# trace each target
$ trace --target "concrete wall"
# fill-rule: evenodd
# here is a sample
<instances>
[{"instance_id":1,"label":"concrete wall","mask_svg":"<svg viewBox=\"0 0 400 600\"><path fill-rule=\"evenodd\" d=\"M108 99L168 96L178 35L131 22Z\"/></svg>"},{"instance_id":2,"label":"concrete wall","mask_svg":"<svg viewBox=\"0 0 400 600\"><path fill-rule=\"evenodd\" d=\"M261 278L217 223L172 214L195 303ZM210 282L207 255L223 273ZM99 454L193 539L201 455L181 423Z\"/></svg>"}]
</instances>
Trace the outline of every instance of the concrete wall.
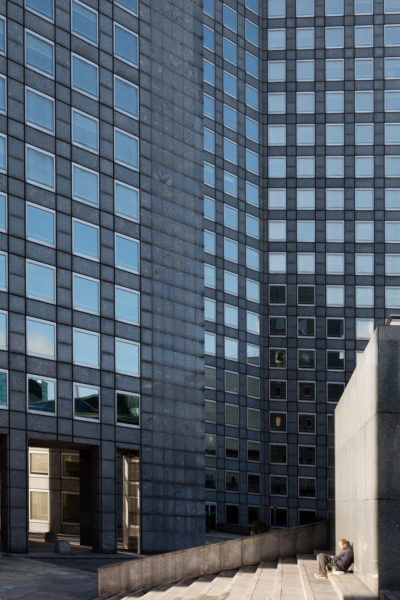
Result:
<instances>
[{"instance_id":1,"label":"concrete wall","mask_svg":"<svg viewBox=\"0 0 400 600\"><path fill-rule=\"evenodd\" d=\"M222 570L239 568L246 565L255 565L262 561L272 561L282 557L294 556L298 553L309 553L315 548L325 548L328 543L328 524L326 521L289 529L272 531L267 533L210 545L202 546L108 566L98 569L98 594L100 598L106 598L122 592L132 592L141 588L148 588L185 579L218 572Z\"/></svg>"},{"instance_id":2,"label":"concrete wall","mask_svg":"<svg viewBox=\"0 0 400 600\"><path fill-rule=\"evenodd\" d=\"M395 326L379 326L375 332L361 358L336 409L335 416L336 512L336 539L346 537L354 544L355 560L355 570L359 578L376 594L383 588L400 588L400 468L398 459L400 450L400 328Z\"/></svg>"}]
</instances>

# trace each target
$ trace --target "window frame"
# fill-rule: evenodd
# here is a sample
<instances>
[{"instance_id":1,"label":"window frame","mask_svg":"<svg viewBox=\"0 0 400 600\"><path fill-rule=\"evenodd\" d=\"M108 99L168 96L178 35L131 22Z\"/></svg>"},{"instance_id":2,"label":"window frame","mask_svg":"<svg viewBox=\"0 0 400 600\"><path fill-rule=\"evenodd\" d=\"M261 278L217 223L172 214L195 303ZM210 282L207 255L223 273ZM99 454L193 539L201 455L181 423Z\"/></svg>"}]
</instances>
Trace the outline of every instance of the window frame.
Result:
<instances>
[{"instance_id":1,"label":"window frame","mask_svg":"<svg viewBox=\"0 0 400 600\"><path fill-rule=\"evenodd\" d=\"M26 297L35 300L52 304L56 304L57 276L57 270L55 266L48 263L43 263L26 257L25 262L25 279ZM38 265L39 266L53 271L54 275L54 281L53 288L54 300L47 300L41 297L35 296L28 292L28 264Z\"/></svg>"},{"instance_id":2,"label":"window frame","mask_svg":"<svg viewBox=\"0 0 400 600\"><path fill-rule=\"evenodd\" d=\"M47 360L57 360L57 323L53 321L46 320L26 315L25 320L25 331L26 339L25 343L26 353L27 356L32 356ZM28 351L28 321L33 321L35 322L53 326L54 332L54 356L50 357L42 354L33 353Z\"/></svg>"},{"instance_id":3,"label":"window frame","mask_svg":"<svg viewBox=\"0 0 400 600\"><path fill-rule=\"evenodd\" d=\"M101 336L100 332L97 332L92 330L84 329L80 327L72 327L72 366L79 366L96 370L100 370L101 366ZM98 340L98 367L91 364L78 362L74 360L74 336L75 332L82 333L95 336ZM86 385L85 383L81 385Z\"/></svg>"},{"instance_id":4,"label":"window frame","mask_svg":"<svg viewBox=\"0 0 400 600\"><path fill-rule=\"evenodd\" d=\"M54 42L27 28L25 28L24 33L24 67L32 70L50 79L54 80L55 76L55 46ZM49 44L52 48L52 63L53 61L52 69L52 73L50 74L34 66L30 65L27 61L27 51L28 47L27 42L27 38L29 35L38 38L44 42Z\"/></svg>"},{"instance_id":5,"label":"window frame","mask_svg":"<svg viewBox=\"0 0 400 600\"><path fill-rule=\"evenodd\" d=\"M78 54L74 52L71 52L70 60L71 60L70 64L71 66L70 70L71 76L71 90L81 94L97 101L99 100L99 65ZM74 72L74 58L76 58L96 69L97 76L96 87L96 95L90 93L80 88L74 86L73 82Z\"/></svg>"},{"instance_id":6,"label":"window frame","mask_svg":"<svg viewBox=\"0 0 400 600\"><path fill-rule=\"evenodd\" d=\"M72 383L72 419L92 423L101 423L101 390L100 386L88 383L84 383L74 380ZM92 418L77 416L75 413L75 386L84 387L90 389L97 390L99 399L98 416L97 418Z\"/></svg>"},{"instance_id":7,"label":"window frame","mask_svg":"<svg viewBox=\"0 0 400 600\"><path fill-rule=\"evenodd\" d=\"M124 427L139 430L141 427L141 394L135 392L118 389L115 389L115 395L114 393L115 403L115 425L118 427ZM139 423L138 425L126 423L122 423L118 421L118 394L121 394L138 397L139 403Z\"/></svg>"},{"instance_id":8,"label":"window frame","mask_svg":"<svg viewBox=\"0 0 400 600\"><path fill-rule=\"evenodd\" d=\"M71 272L72 278L72 287L71 285L72 293L72 309L84 313L89 314L100 315L101 293L101 284L100 280L83 274L75 271ZM74 300L75 276L84 279L94 282L98 283L98 290L99 294L98 303L99 307L97 312L93 311L87 309L75 307Z\"/></svg>"},{"instance_id":9,"label":"window frame","mask_svg":"<svg viewBox=\"0 0 400 600\"><path fill-rule=\"evenodd\" d=\"M71 224L71 240L72 244L71 253L74 256L78 256L87 260L90 260L95 262L99 262L101 254L100 253L101 249L100 238L100 227L97 225L90 222L79 219L75 217L72 217ZM82 254L78 252L74 251L75 239L74 227L74 223L80 223L86 226L91 227L97 231L97 258L94 258L87 255Z\"/></svg>"},{"instance_id":10,"label":"window frame","mask_svg":"<svg viewBox=\"0 0 400 600\"><path fill-rule=\"evenodd\" d=\"M26 380L26 412L29 414L35 414L52 417L57 417L58 401L57 403L58 398L57 391L57 378L50 377L46 376L42 376L31 373L27 373L25 378ZM40 379L46 381L52 382L54 384L55 394L55 398L54 402L55 408L54 412L49 412L37 410L33 410L29 408L29 379L31 378L36 379Z\"/></svg>"},{"instance_id":11,"label":"window frame","mask_svg":"<svg viewBox=\"0 0 400 600\"><path fill-rule=\"evenodd\" d=\"M49 135L55 135L55 99L25 84L25 99L24 97L25 103L24 109L25 115L25 124L29 126L45 133ZM27 120L27 92L30 92L51 101L53 105L53 121L52 130L46 129Z\"/></svg>"},{"instance_id":12,"label":"window frame","mask_svg":"<svg viewBox=\"0 0 400 600\"><path fill-rule=\"evenodd\" d=\"M81 39L87 43L93 46L98 47L99 41L99 18L98 12L88 5L84 3L79 0L71 0L70 7L70 34ZM73 6L74 2L77 4L82 6L90 12L94 13L96 17L96 42L94 42L87 37L75 32L73 29Z\"/></svg>"}]
</instances>

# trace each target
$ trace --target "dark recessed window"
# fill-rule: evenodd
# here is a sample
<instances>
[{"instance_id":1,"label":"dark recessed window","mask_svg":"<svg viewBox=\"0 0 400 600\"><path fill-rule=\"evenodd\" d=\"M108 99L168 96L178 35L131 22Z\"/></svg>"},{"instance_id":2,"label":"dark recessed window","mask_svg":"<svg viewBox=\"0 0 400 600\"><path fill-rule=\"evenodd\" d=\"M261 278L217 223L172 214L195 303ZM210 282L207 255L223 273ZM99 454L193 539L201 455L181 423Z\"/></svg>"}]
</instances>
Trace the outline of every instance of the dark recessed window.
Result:
<instances>
[{"instance_id":1,"label":"dark recessed window","mask_svg":"<svg viewBox=\"0 0 400 600\"><path fill-rule=\"evenodd\" d=\"M286 317L270 317L270 335L273 336L285 336L286 334Z\"/></svg>"},{"instance_id":2,"label":"dark recessed window","mask_svg":"<svg viewBox=\"0 0 400 600\"><path fill-rule=\"evenodd\" d=\"M238 472L226 471L225 474L225 485L226 491L238 491L239 487L239 485Z\"/></svg>"},{"instance_id":3,"label":"dark recessed window","mask_svg":"<svg viewBox=\"0 0 400 600\"><path fill-rule=\"evenodd\" d=\"M256 474L248 474L248 493L251 493L260 494L260 475Z\"/></svg>"},{"instance_id":4,"label":"dark recessed window","mask_svg":"<svg viewBox=\"0 0 400 600\"><path fill-rule=\"evenodd\" d=\"M286 413L279 413L273 412L275 413L270 413L270 430L272 431L276 431L285 432L286 430Z\"/></svg>"},{"instance_id":5,"label":"dark recessed window","mask_svg":"<svg viewBox=\"0 0 400 600\"><path fill-rule=\"evenodd\" d=\"M238 524L239 520L239 509L237 505L226 505L226 523L229 524Z\"/></svg>"},{"instance_id":6,"label":"dark recessed window","mask_svg":"<svg viewBox=\"0 0 400 600\"><path fill-rule=\"evenodd\" d=\"M248 523L249 525L254 522L260 521L260 507L248 507Z\"/></svg>"},{"instance_id":7,"label":"dark recessed window","mask_svg":"<svg viewBox=\"0 0 400 600\"><path fill-rule=\"evenodd\" d=\"M270 304L286 304L286 287L283 285L270 285L269 292L270 290L270 296L269 300Z\"/></svg>"},{"instance_id":8,"label":"dark recessed window","mask_svg":"<svg viewBox=\"0 0 400 600\"><path fill-rule=\"evenodd\" d=\"M270 381L270 399L273 400L285 400L286 398L286 382L284 381Z\"/></svg>"},{"instance_id":9,"label":"dark recessed window","mask_svg":"<svg viewBox=\"0 0 400 600\"><path fill-rule=\"evenodd\" d=\"M305 510L299 510L299 525L305 525L313 523L316 521L316 515L315 511Z\"/></svg>"},{"instance_id":10,"label":"dark recessed window","mask_svg":"<svg viewBox=\"0 0 400 600\"><path fill-rule=\"evenodd\" d=\"M276 445L272 444L270 447L270 459L272 463L286 463L287 459L287 455L286 446L285 444Z\"/></svg>"},{"instance_id":11,"label":"dark recessed window","mask_svg":"<svg viewBox=\"0 0 400 600\"><path fill-rule=\"evenodd\" d=\"M301 446L299 446L299 452L298 456L299 460L299 465L306 465L313 466L315 465L316 451L315 447Z\"/></svg>"},{"instance_id":12,"label":"dark recessed window","mask_svg":"<svg viewBox=\"0 0 400 600\"><path fill-rule=\"evenodd\" d=\"M285 508L278 508L272 505L271 510L271 526L274 527L286 527L287 525L287 509Z\"/></svg>"},{"instance_id":13,"label":"dark recessed window","mask_svg":"<svg viewBox=\"0 0 400 600\"><path fill-rule=\"evenodd\" d=\"M315 293L314 286L305 286L299 285L298 288L298 304L307 305L313 305L315 302Z\"/></svg>"},{"instance_id":14,"label":"dark recessed window","mask_svg":"<svg viewBox=\"0 0 400 600\"><path fill-rule=\"evenodd\" d=\"M271 492L270 490L271 495L275 495L286 496L287 494L287 478L283 476L271 476L270 483Z\"/></svg>"},{"instance_id":15,"label":"dark recessed window","mask_svg":"<svg viewBox=\"0 0 400 600\"><path fill-rule=\"evenodd\" d=\"M343 371L344 369L344 365L345 355L344 351L327 351L327 368L333 370L338 370Z\"/></svg>"},{"instance_id":16,"label":"dark recessed window","mask_svg":"<svg viewBox=\"0 0 400 600\"><path fill-rule=\"evenodd\" d=\"M328 388L327 386L328 394L328 402L338 402L344 390L344 384L342 383L328 383Z\"/></svg>"},{"instance_id":17,"label":"dark recessed window","mask_svg":"<svg viewBox=\"0 0 400 600\"><path fill-rule=\"evenodd\" d=\"M303 349L298 351L298 368L302 369L315 369L315 351L313 350L307 350Z\"/></svg>"},{"instance_id":18,"label":"dark recessed window","mask_svg":"<svg viewBox=\"0 0 400 600\"><path fill-rule=\"evenodd\" d=\"M299 414L298 417L299 429L299 433L310 433L314 434L315 432L315 415L311 414Z\"/></svg>"},{"instance_id":19,"label":"dark recessed window","mask_svg":"<svg viewBox=\"0 0 400 600\"><path fill-rule=\"evenodd\" d=\"M343 338L344 334L344 319L327 319L327 337L334 338Z\"/></svg>"},{"instance_id":20,"label":"dark recessed window","mask_svg":"<svg viewBox=\"0 0 400 600\"><path fill-rule=\"evenodd\" d=\"M298 320L298 328L297 335L301 337L314 337L315 335L315 320L312 318L299 317Z\"/></svg>"},{"instance_id":21,"label":"dark recessed window","mask_svg":"<svg viewBox=\"0 0 400 600\"><path fill-rule=\"evenodd\" d=\"M287 354L285 349L270 349L269 353L270 355L270 367L281 368L286 368L287 360Z\"/></svg>"},{"instance_id":22,"label":"dark recessed window","mask_svg":"<svg viewBox=\"0 0 400 600\"><path fill-rule=\"evenodd\" d=\"M211 489L215 490L216 488L216 471L211 469L206 469L205 472L205 485L206 489Z\"/></svg>"},{"instance_id":23,"label":"dark recessed window","mask_svg":"<svg viewBox=\"0 0 400 600\"><path fill-rule=\"evenodd\" d=\"M315 479L311 478L299 478L299 496L302 497L315 497L316 493L316 483Z\"/></svg>"},{"instance_id":24,"label":"dark recessed window","mask_svg":"<svg viewBox=\"0 0 400 600\"><path fill-rule=\"evenodd\" d=\"M299 392L298 397L299 401L310 401L314 402L315 400L315 383L313 382L299 382Z\"/></svg>"}]
</instances>

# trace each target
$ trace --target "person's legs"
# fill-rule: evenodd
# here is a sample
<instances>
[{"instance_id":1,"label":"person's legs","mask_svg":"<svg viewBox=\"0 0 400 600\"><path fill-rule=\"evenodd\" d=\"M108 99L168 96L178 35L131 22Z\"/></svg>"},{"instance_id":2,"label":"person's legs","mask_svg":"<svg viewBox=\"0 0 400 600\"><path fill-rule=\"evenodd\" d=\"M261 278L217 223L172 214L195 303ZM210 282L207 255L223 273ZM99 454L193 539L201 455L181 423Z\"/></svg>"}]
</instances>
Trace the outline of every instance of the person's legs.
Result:
<instances>
[{"instance_id":1,"label":"person's legs","mask_svg":"<svg viewBox=\"0 0 400 600\"><path fill-rule=\"evenodd\" d=\"M320 553L319 553L317 557L319 572L321 574L326 576L327 574L327 567L330 565L331 561L330 556L326 554Z\"/></svg>"}]
</instances>

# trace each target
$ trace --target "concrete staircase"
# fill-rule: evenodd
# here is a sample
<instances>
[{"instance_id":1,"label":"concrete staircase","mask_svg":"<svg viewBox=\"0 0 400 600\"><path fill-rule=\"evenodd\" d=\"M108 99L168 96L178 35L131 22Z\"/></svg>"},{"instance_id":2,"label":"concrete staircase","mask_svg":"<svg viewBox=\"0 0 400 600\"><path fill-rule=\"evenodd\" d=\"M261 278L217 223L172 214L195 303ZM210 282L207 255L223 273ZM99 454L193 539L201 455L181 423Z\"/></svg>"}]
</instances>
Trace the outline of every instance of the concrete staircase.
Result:
<instances>
[{"instance_id":1,"label":"concrete staircase","mask_svg":"<svg viewBox=\"0 0 400 600\"><path fill-rule=\"evenodd\" d=\"M162 585L150 590L142 590L129 594L125 593L114 597L110 600L192 600L370 600L376 599L354 574L350 573L339 576L330 575L329 580L319 580L314 577L316 570L316 563L314 555L299 555L295 558L282 558L277 562L263 562L255 566L246 566L236 570L228 570L212 575L205 575L195 579L189 579L166 585Z\"/></svg>"}]
</instances>

